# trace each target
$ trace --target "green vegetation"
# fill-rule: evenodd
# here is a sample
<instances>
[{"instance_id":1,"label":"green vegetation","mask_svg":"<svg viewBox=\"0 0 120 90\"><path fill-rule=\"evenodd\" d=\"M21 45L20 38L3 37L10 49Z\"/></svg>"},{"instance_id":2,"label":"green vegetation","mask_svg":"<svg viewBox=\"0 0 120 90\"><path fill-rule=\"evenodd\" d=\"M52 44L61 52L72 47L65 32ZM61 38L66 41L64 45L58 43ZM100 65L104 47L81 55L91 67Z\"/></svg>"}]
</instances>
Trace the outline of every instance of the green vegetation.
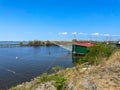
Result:
<instances>
[{"instance_id":1,"label":"green vegetation","mask_svg":"<svg viewBox=\"0 0 120 90\"><path fill-rule=\"evenodd\" d=\"M45 73L43 74L39 77L35 78L35 79L28 83L24 83L15 87L10 88L9 90L36 90L37 87L38 89L40 85L43 84L50 82L52 83L52 84L56 89L57 90L64 90L64 86L66 81L66 78L61 74L51 74L49 75Z\"/></svg>"},{"instance_id":2,"label":"green vegetation","mask_svg":"<svg viewBox=\"0 0 120 90\"><path fill-rule=\"evenodd\" d=\"M55 72L54 73L49 75L46 73L42 74L41 76L37 77L29 83L24 83L15 87L10 88L10 90L36 90L36 88L40 88L38 87L42 85L40 84L44 84L46 87L47 89L46 83L49 83L50 81L51 85L53 85L56 89L57 90L64 90L64 86L66 82L67 79L64 77L64 73L62 73L61 68L60 66L54 66L56 67L52 67L51 70ZM58 71L59 71L61 71L59 73Z\"/></svg>"},{"instance_id":3,"label":"green vegetation","mask_svg":"<svg viewBox=\"0 0 120 90\"><path fill-rule=\"evenodd\" d=\"M54 45L49 41L48 40L45 42L45 46L49 46Z\"/></svg>"},{"instance_id":4,"label":"green vegetation","mask_svg":"<svg viewBox=\"0 0 120 90\"><path fill-rule=\"evenodd\" d=\"M54 66L56 67L52 67L51 70L56 73L62 69L60 66Z\"/></svg>"},{"instance_id":5,"label":"green vegetation","mask_svg":"<svg viewBox=\"0 0 120 90\"><path fill-rule=\"evenodd\" d=\"M29 41L28 44L23 44L23 42L20 42L19 45L22 46L35 46L33 47L42 46L54 46L52 45L56 46L54 44L49 41L48 40L43 42L44 41L35 40L33 41Z\"/></svg>"},{"instance_id":6,"label":"green vegetation","mask_svg":"<svg viewBox=\"0 0 120 90\"><path fill-rule=\"evenodd\" d=\"M57 90L63 90L63 86L64 86L66 80L63 76L54 74L55 75L51 75L43 74L41 77L37 78L37 83L40 84L38 83L43 83L52 81L54 86L55 86Z\"/></svg>"},{"instance_id":7,"label":"green vegetation","mask_svg":"<svg viewBox=\"0 0 120 90\"><path fill-rule=\"evenodd\" d=\"M28 46L42 46L42 42L37 40L33 40L35 41L30 41L28 42Z\"/></svg>"},{"instance_id":8,"label":"green vegetation","mask_svg":"<svg viewBox=\"0 0 120 90\"><path fill-rule=\"evenodd\" d=\"M101 59L105 58L109 58L109 57L112 53L114 51L112 45L110 44L97 44L93 46L88 48L89 52L83 57L79 58L79 61L77 61L78 64L82 64L88 62L88 64L94 65L92 64L97 65L102 61Z\"/></svg>"},{"instance_id":9,"label":"green vegetation","mask_svg":"<svg viewBox=\"0 0 120 90\"><path fill-rule=\"evenodd\" d=\"M23 46L23 42L20 42L19 45L22 46Z\"/></svg>"}]
</instances>

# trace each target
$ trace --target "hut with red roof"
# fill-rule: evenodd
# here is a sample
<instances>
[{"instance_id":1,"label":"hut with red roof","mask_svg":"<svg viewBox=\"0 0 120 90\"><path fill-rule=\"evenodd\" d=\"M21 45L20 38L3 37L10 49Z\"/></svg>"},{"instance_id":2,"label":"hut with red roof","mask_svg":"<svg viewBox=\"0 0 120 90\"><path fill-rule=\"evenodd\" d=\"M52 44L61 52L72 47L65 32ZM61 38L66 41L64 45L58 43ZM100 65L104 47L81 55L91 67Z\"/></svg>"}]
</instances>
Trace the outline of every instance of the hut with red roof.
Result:
<instances>
[{"instance_id":1,"label":"hut with red roof","mask_svg":"<svg viewBox=\"0 0 120 90\"><path fill-rule=\"evenodd\" d=\"M72 46L72 52L73 54L84 55L87 53L88 53L88 49L86 48L93 46L93 44L89 43L74 43Z\"/></svg>"}]
</instances>

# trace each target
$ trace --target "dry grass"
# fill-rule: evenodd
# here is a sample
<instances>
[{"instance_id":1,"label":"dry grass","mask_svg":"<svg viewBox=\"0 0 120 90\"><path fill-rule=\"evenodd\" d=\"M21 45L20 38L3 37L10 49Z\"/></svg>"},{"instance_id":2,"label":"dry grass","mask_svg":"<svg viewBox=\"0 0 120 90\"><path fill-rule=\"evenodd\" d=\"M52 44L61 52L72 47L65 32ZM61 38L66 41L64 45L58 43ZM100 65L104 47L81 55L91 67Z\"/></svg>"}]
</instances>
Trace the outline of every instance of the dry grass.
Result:
<instances>
[{"instance_id":1,"label":"dry grass","mask_svg":"<svg viewBox=\"0 0 120 90\"><path fill-rule=\"evenodd\" d=\"M120 90L120 51L116 51L118 52L113 53L110 58L106 61L105 57L104 60L103 58L100 65L96 66L89 67L91 68L89 69L81 69L80 66L73 68L72 71L71 70L68 74L67 72L66 78L68 78L68 83L67 81L69 87L70 88L68 88L65 90L70 89L73 87L71 87L69 85L71 85L71 81L73 84L73 86L77 87L76 88L72 90L85 90L86 88L82 87L80 84L81 83L86 82L90 84L95 84L97 88L97 90ZM88 90L90 89L87 88Z\"/></svg>"}]
</instances>

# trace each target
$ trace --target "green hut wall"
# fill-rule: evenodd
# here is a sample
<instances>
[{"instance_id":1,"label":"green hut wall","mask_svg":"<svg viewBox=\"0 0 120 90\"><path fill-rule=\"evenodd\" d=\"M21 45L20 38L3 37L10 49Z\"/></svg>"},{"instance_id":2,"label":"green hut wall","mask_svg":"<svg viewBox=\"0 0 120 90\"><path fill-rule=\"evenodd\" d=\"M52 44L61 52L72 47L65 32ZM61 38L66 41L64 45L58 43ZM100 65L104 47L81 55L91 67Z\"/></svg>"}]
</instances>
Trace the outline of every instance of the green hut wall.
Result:
<instances>
[{"instance_id":1,"label":"green hut wall","mask_svg":"<svg viewBox=\"0 0 120 90\"><path fill-rule=\"evenodd\" d=\"M83 46L72 45L72 52L75 54L80 54L84 55L84 54L88 53L88 51L87 47Z\"/></svg>"}]
</instances>

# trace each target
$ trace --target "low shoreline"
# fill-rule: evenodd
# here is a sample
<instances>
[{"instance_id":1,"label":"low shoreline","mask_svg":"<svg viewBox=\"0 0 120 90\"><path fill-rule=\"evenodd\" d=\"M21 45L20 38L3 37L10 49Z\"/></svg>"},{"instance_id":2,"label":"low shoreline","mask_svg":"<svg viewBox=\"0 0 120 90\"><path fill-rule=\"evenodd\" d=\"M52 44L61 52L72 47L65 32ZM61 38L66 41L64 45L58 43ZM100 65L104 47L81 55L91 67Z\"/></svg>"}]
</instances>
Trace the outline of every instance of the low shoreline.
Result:
<instances>
[{"instance_id":1,"label":"low shoreline","mask_svg":"<svg viewBox=\"0 0 120 90\"><path fill-rule=\"evenodd\" d=\"M33 79L32 81L28 82L18 85L15 87L10 88L9 90L87 90L85 89L92 90L120 90L120 72L119 74L120 68L120 51L116 51L116 52L112 54L108 60L103 62L100 64L96 66L93 66L79 65L72 68L68 68L54 73L49 75L45 74L41 76L39 76ZM59 81L62 80L64 81ZM59 88L61 89L58 89Z\"/></svg>"}]
</instances>

